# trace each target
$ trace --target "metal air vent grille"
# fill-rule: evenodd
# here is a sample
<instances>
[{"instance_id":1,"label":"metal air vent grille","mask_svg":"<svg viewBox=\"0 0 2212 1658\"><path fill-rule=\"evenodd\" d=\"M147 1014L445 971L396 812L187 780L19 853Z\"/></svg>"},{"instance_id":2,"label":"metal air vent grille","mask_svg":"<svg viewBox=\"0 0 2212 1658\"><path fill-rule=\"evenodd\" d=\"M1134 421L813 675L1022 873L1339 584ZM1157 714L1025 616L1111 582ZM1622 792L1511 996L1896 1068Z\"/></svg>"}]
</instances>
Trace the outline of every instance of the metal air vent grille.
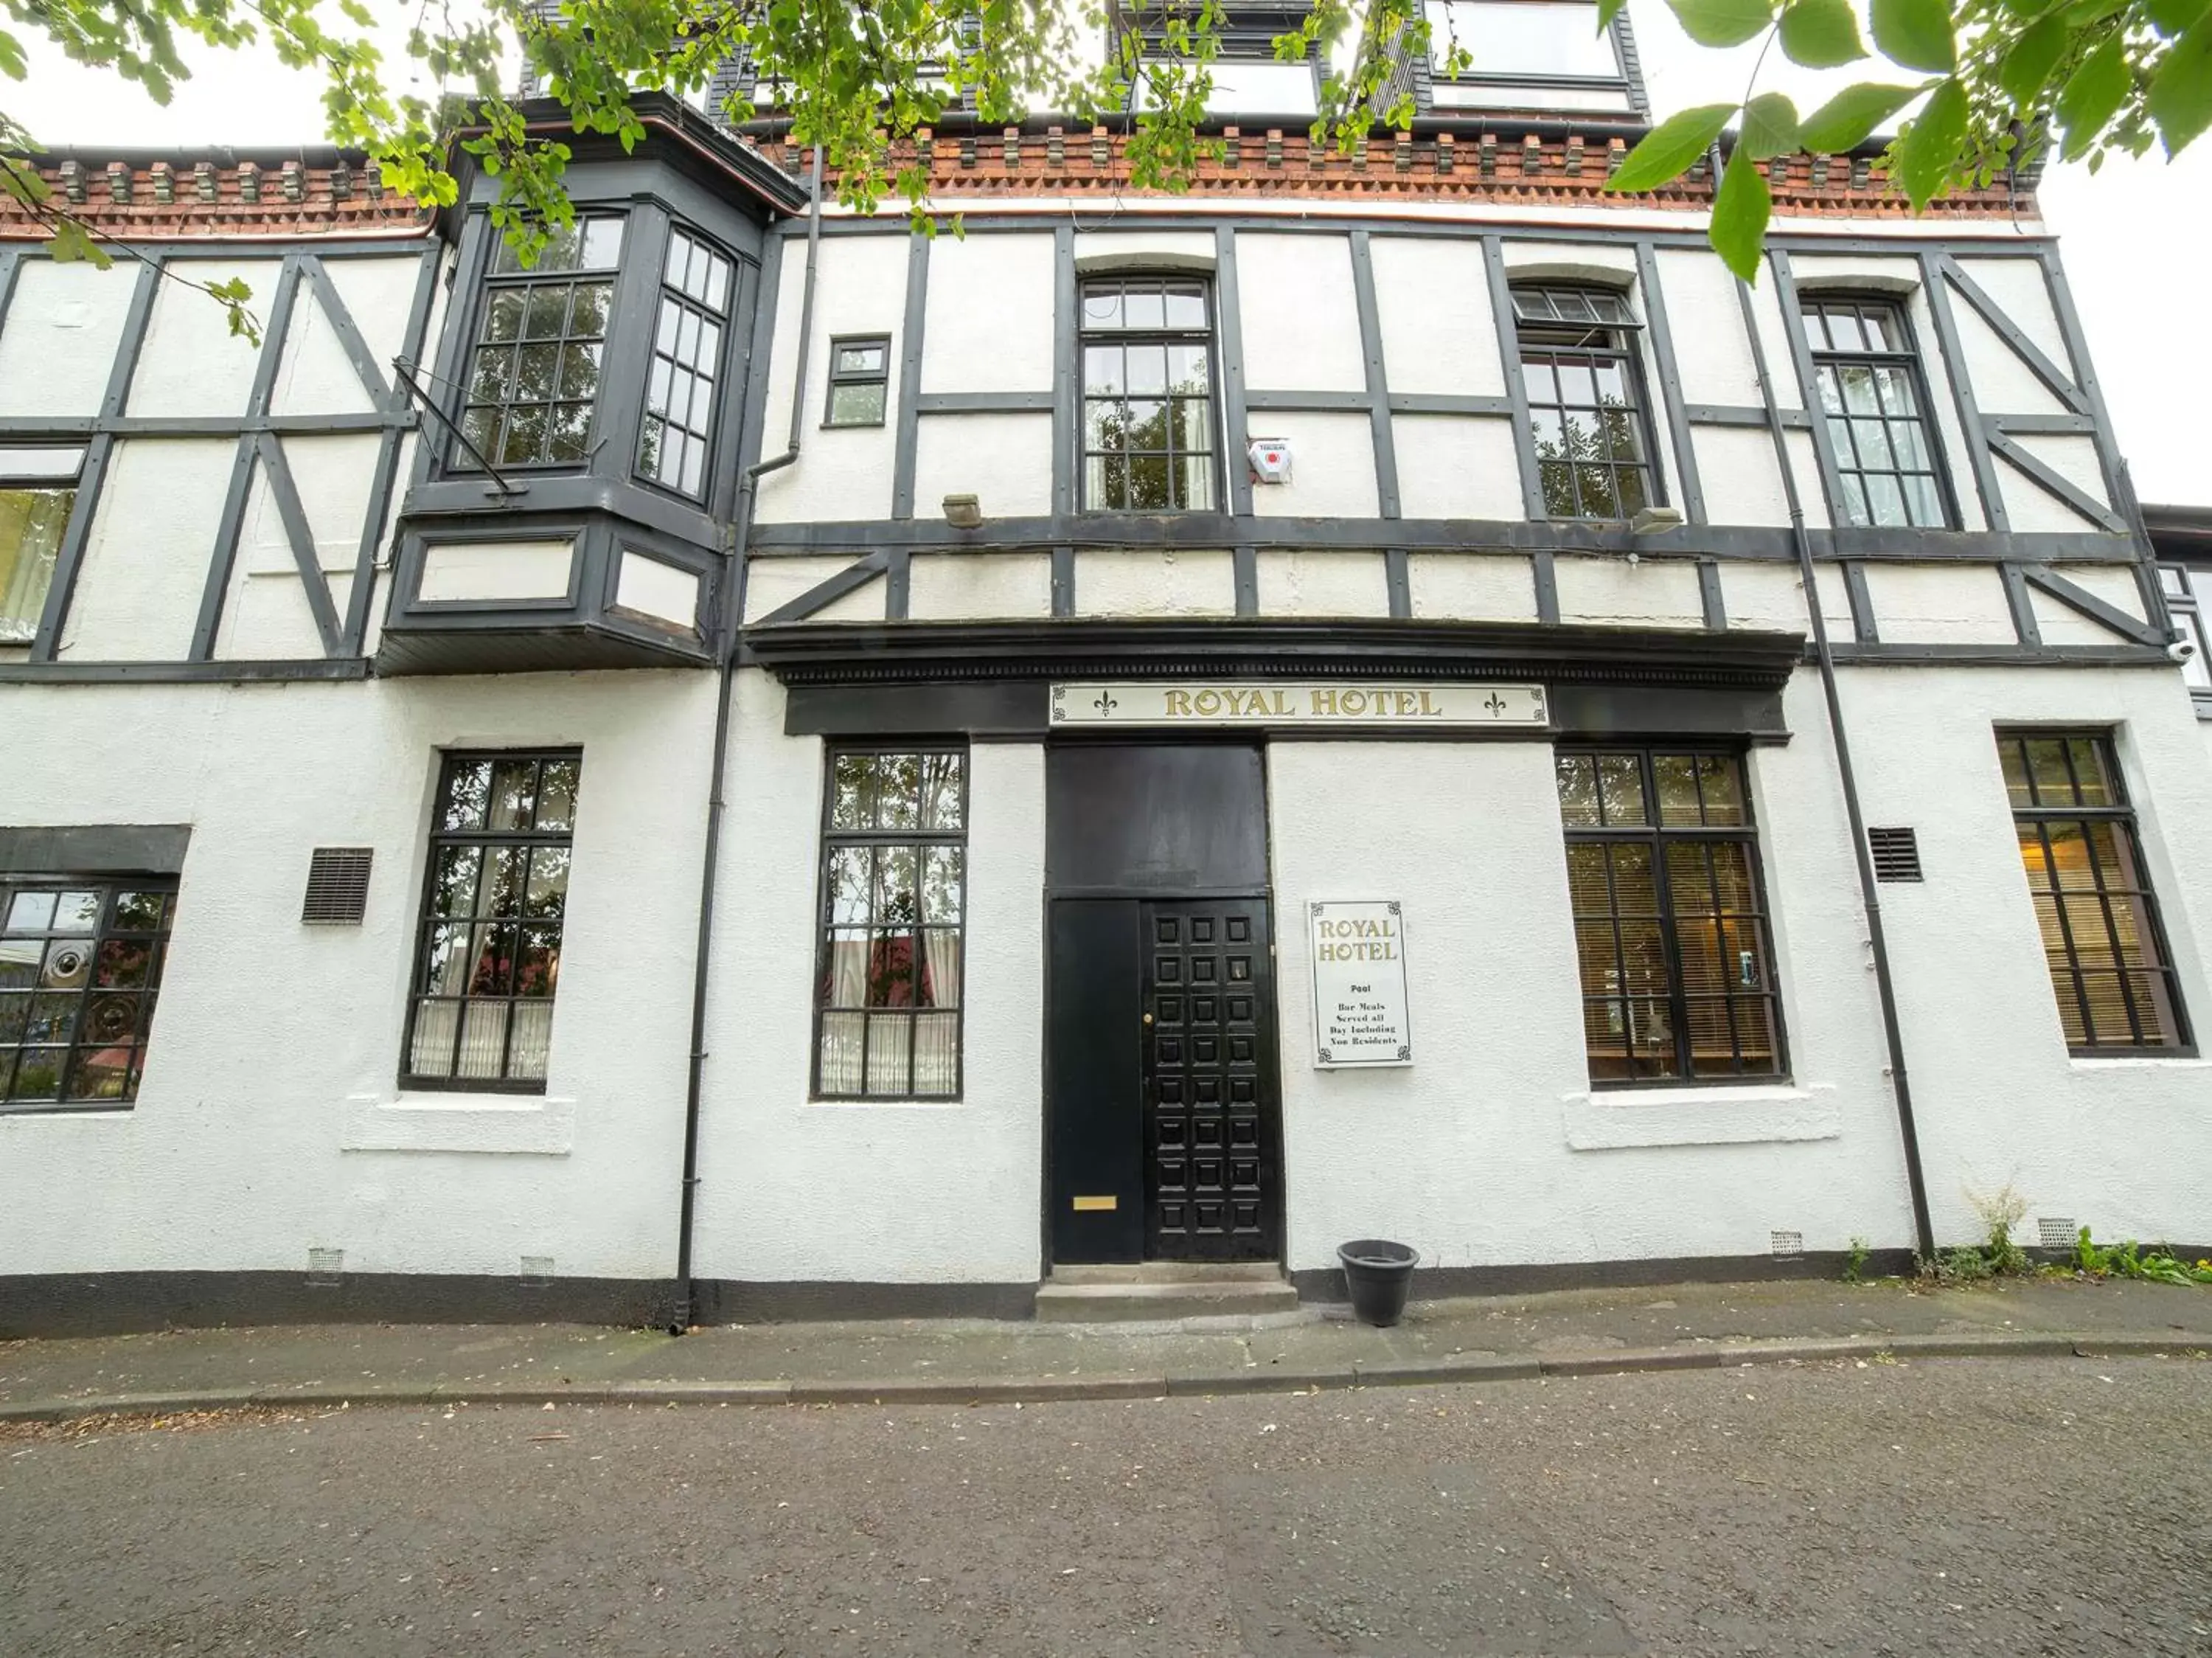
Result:
<instances>
[{"instance_id":1,"label":"metal air vent grille","mask_svg":"<svg viewBox=\"0 0 2212 1658\"><path fill-rule=\"evenodd\" d=\"M373 849L324 847L313 849L301 917L303 925L359 925L363 921L373 857Z\"/></svg>"},{"instance_id":2,"label":"metal air vent grille","mask_svg":"<svg viewBox=\"0 0 2212 1658\"><path fill-rule=\"evenodd\" d=\"M2039 1244L2041 1249L2070 1251L2077 1246L2079 1228L2072 1217L2039 1217L2038 1222Z\"/></svg>"},{"instance_id":3,"label":"metal air vent grille","mask_svg":"<svg viewBox=\"0 0 2212 1658\"><path fill-rule=\"evenodd\" d=\"M1870 852L1877 880L1883 881L1921 881L1923 878L1917 840L1917 832L1912 827L1869 827L1867 831Z\"/></svg>"}]
</instances>

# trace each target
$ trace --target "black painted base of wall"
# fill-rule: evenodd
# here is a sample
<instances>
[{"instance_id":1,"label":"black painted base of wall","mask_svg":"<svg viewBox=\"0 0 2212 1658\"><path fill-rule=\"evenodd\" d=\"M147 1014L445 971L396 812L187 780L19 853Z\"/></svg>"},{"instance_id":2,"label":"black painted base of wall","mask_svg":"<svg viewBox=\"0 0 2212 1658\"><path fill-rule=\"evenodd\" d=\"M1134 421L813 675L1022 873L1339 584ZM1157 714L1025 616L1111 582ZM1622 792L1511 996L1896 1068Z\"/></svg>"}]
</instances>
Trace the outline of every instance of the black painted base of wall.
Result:
<instances>
[{"instance_id":1,"label":"black painted base of wall","mask_svg":"<svg viewBox=\"0 0 2212 1658\"><path fill-rule=\"evenodd\" d=\"M1781 1259L1769 1255L1666 1258L1576 1263L1505 1265L1445 1268L1416 1268L1410 1294L1413 1301L1465 1296L1516 1295L1578 1289L1650 1287L1687 1283L1738 1283L1826 1279L1841 1281L1850 1260L1844 1252L1815 1252ZM1341 1302L1350 1300L1340 1268L1301 1270L1289 1275L1303 1301ZM1860 1269L1866 1277L1908 1275L1913 1271L1913 1253L1908 1249L1881 1249L1869 1252Z\"/></svg>"}]
</instances>

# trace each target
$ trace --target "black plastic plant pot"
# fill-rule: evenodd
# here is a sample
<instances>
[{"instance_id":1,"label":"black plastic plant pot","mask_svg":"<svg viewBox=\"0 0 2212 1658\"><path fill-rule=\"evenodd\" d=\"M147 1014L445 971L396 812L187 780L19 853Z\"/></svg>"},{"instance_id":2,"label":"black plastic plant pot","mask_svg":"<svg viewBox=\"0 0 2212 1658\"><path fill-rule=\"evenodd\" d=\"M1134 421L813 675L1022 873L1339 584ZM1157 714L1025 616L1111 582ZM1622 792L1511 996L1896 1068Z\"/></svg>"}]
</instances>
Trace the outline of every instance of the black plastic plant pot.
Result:
<instances>
[{"instance_id":1,"label":"black plastic plant pot","mask_svg":"<svg viewBox=\"0 0 2212 1658\"><path fill-rule=\"evenodd\" d=\"M1400 1321L1407 1302L1412 1273L1419 1260L1418 1252L1402 1244L1382 1240L1360 1240L1341 1245L1338 1252L1355 1314L1361 1321L1377 1327L1389 1327Z\"/></svg>"}]
</instances>

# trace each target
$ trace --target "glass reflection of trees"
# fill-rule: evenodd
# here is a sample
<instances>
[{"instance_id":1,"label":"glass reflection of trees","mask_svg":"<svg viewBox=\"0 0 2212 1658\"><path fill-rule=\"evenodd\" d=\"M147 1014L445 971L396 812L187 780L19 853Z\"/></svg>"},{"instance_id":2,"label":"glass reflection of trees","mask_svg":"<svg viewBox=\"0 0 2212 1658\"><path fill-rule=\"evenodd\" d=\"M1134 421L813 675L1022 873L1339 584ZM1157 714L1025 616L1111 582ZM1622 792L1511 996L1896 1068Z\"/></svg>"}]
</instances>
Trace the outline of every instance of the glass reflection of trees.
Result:
<instances>
[{"instance_id":1,"label":"glass reflection of trees","mask_svg":"<svg viewBox=\"0 0 2212 1658\"><path fill-rule=\"evenodd\" d=\"M1606 290L1541 287L1512 290L1522 367L1545 510L1554 518L1626 519L1657 501L1634 340L1638 323L1623 296Z\"/></svg>"},{"instance_id":2,"label":"glass reflection of trees","mask_svg":"<svg viewBox=\"0 0 2212 1658\"><path fill-rule=\"evenodd\" d=\"M592 410L599 387L623 229L619 217L584 218L549 244L531 271L521 271L510 248L501 242L489 276L477 339L467 373L462 430L477 451L495 466L570 465L586 459ZM465 445L456 443L452 464L466 469L477 464Z\"/></svg>"},{"instance_id":3,"label":"glass reflection of trees","mask_svg":"<svg viewBox=\"0 0 2212 1658\"><path fill-rule=\"evenodd\" d=\"M1217 450L1211 374L1212 332L1207 288L1195 278L1123 277L1086 282L1081 303L1084 395L1084 505L1090 509L1142 512L1210 511L1215 508Z\"/></svg>"}]
</instances>

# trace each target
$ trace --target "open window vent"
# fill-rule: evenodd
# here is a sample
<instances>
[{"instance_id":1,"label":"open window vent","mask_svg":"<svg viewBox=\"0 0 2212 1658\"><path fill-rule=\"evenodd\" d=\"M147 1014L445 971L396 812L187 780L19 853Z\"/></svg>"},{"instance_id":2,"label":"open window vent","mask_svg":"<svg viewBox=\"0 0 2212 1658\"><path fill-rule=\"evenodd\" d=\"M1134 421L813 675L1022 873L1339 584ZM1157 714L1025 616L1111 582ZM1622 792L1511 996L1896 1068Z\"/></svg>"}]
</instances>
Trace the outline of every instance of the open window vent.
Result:
<instances>
[{"instance_id":1,"label":"open window vent","mask_svg":"<svg viewBox=\"0 0 2212 1658\"><path fill-rule=\"evenodd\" d=\"M373 856L372 848L314 848L301 915L302 923L311 925L360 925L364 917Z\"/></svg>"},{"instance_id":2,"label":"open window vent","mask_svg":"<svg viewBox=\"0 0 2212 1658\"><path fill-rule=\"evenodd\" d=\"M1869 827L1867 833L1876 879L1882 881L1920 881L1923 878L1917 840L1917 832L1912 827Z\"/></svg>"}]
</instances>

